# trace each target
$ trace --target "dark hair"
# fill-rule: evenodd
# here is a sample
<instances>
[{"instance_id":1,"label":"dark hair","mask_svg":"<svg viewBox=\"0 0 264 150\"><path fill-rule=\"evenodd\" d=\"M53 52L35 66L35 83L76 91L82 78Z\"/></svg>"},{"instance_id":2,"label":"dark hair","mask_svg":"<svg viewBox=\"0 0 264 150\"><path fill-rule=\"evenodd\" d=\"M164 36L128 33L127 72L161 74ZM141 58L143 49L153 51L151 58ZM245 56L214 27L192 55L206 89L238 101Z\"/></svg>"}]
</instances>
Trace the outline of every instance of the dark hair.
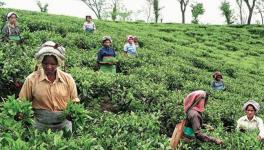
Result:
<instances>
[{"instance_id":1,"label":"dark hair","mask_svg":"<svg viewBox=\"0 0 264 150\"><path fill-rule=\"evenodd\" d=\"M208 102L208 98L209 100L210 93L206 92L205 99L205 106Z\"/></svg>"},{"instance_id":2,"label":"dark hair","mask_svg":"<svg viewBox=\"0 0 264 150\"><path fill-rule=\"evenodd\" d=\"M45 55L42 61L42 63L49 57L53 57L58 65L58 60L56 56L52 55Z\"/></svg>"},{"instance_id":3,"label":"dark hair","mask_svg":"<svg viewBox=\"0 0 264 150\"><path fill-rule=\"evenodd\" d=\"M247 105L245 110L247 111L248 107L248 106L252 106L252 107L256 113L256 108L251 104L249 104Z\"/></svg>"},{"instance_id":4,"label":"dark hair","mask_svg":"<svg viewBox=\"0 0 264 150\"><path fill-rule=\"evenodd\" d=\"M87 21L87 18L91 19L93 18L89 15L88 15L85 17Z\"/></svg>"},{"instance_id":5,"label":"dark hair","mask_svg":"<svg viewBox=\"0 0 264 150\"><path fill-rule=\"evenodd\" d=\"M107 41L110 41L108 42L112 43L110 39L106 39L102 41L102 45L103 44Z\"/></svg>"}]
</instances>

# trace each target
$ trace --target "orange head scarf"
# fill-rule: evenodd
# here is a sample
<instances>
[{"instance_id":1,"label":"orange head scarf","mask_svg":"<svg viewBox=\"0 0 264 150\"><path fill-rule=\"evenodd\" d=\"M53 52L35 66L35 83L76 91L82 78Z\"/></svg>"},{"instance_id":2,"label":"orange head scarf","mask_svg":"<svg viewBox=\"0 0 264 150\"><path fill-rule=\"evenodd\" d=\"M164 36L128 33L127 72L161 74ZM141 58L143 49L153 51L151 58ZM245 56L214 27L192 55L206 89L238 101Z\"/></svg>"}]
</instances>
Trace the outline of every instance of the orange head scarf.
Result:
<instances>
[{"instance_id":1,"label":"orange head scarf","mask_svg":"<svg viewBox=\"0 0 264 150\"><path fill-rule=\"evenodd\" d=\"M197 111L199 112L203 112L204 110L205 100L206 96L206 92L201 90L197 90L199 91L195 91L186 96L186 98L184 100L184 111L186 114L188 110L192 105L198 98L203 97L192 109Z\"/></svg>"}]
</instances>

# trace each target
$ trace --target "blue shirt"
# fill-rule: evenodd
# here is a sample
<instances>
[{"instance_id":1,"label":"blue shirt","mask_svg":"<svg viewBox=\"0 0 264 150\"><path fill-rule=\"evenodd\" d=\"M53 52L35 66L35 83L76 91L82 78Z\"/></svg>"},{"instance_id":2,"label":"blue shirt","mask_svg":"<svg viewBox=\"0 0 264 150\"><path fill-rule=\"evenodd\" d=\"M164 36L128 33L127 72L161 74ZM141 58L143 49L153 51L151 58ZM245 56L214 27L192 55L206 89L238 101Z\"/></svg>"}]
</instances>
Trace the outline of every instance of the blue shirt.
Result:
<instances>
[{"instance_id":1,"label":"blue shirt","mask_svg":"<svg viewBox=\"0 0 264 150\"><path fill-rule=\"evenodd\" d=\"M135 44L131 44L127 43L126 45L125 43L124 50L124 51L128 53L128 54L135 55L137 54L136 45Z\"/></svg>"},{"instance_id":2,"label":"blue shirt","mask_svg":"<svg viewBox=\"0 0 264 150\"><path fill-rule=\"evenodd\" d=\"M212 88L215 90L224 90L225 88L224 84L222 80L220 81L216 81L215 79L212 83Z\"/></svg>"},{"instance_id":3,"label":"blue shirt","mask_svg":"<svg viewBox=\"0 0 264 150\"><path fill-rule=\"evenodd\" d=\"M116 55L115 50L113 48L109 47L103 47L99 50L97 60L99 62L104 60L102 59L106 56L110 56L115 57Z\"/></svg>"}]
</instances>

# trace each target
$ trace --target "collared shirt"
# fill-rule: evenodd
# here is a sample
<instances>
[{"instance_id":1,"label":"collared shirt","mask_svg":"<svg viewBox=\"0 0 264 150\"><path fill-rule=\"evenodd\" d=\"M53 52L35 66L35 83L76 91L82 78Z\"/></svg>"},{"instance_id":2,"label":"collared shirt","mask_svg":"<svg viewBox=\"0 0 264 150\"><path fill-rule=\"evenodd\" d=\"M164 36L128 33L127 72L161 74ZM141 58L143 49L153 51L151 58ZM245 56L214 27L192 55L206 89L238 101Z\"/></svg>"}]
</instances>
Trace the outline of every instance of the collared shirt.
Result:
<instances>
[{"instance_id":1,"label":"collared shirt","mask_svg":"<svg viewBox=\"0 0 264 150\"><path fill-rule=\"evenodd\" d=\"M36 109L43 109L51 111L61 111L67 108L67 100L71 100L75 102L79 102L80 101L77 96L77 90L75 82L73 78L68 74L58 69L57 68L56 78L54 82L49 81L43 69L39 69L39 70L34 72L27 77L20 92L19 97L21 99L27 99L31 101L32 101L32 107Z\"/></svg>"},{"instance_id":2,"label":"collared shirt","mask_svg":"<svg viewBox=\"0 0 264 150\"><path fill-rule=\"evenodd\" d=\"M130 44L128 43L124 45L124 51L128 53L128 54L135 55L136 55L137 51L136 49L136 45L134 44Z\"/></svg>"},{"instance_id":3,"label":"collared shirt","mask_svg":"<svg viewBox=\"0 0 264 150\"><path fill-rule=\"evenodd\" d=\"M246 117L248 116L244 116L240 118L237 122L237 130L243 129L247 131L251 131L258 130L260 131L259 135L263 140L264 138L264 129L263 120L260 118L256 116L254 116L252 120L250 120Z\"/></svg>"},{"instance_id":4,"label":"collared shirt","mask_svg":"<svg viewBox=\"0 0 264 150\"><path fill-rule=\"evenodd\" d=\"M113 48L109 47L103 47L99 50L98 55L97 61L99 62L102 62L104 57L115 57L116 55L116 54Z\"/></svg>"}]
</instances>

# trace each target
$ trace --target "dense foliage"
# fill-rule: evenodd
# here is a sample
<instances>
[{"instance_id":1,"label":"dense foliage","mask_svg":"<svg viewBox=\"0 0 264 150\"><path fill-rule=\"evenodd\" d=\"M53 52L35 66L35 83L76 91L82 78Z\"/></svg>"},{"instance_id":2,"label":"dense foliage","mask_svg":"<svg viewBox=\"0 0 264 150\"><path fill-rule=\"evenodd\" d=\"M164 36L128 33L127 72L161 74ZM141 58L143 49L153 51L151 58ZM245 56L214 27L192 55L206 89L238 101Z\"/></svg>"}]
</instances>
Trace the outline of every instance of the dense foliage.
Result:
<instances>
[{"instance_id":1,"label":"dense foliage","mask_svg":"<svg viewBox=\"0 0 264 150\"><path fill-rule=\"evenodd\" d=\"M131 23L100 21L95 21L98 31L94 34L89 34L82 31L83 20L71 17L51 15L33 12L15 10L20 15L19 24L22 30L22 34L27 40L24 45L18 45L14 43L0 43L0 96L8 99L1 103L0 145L1 149L169 149L169 138L176 124L180 119L184 118L183 107L183 98L190 92L197 89L203 89L210 92L210 99L204 115L205 122L215 127L215 132L203 131L223 139L225 144L221 146L196 141L191 143L181 143L181 149L230 149L239 148L252 149L261 148L261 144L257 142L254 134L242 134L234 131L236 120L244 114L241 109L242 104L250 98L254 99L264 105L263 100L264 62L263 58L264 52L264 28L259 26L218 26L196 25L164 24L147 24L136 22ZM32 119L31 112L26 108L30 103L16 101L14 97L7 98L7 95L13 95L18 93L24 80L34 69L36 63L33 58L36 50L46 40L52 40L66 47L67 54L66 66L61 69L72 74L76 82L82 105L70 104L65 114L72 114L75 132L71 139L63 138L61 132L55 133L49 132L41 133L34 130L30 121L24 121L16 122L13 118L15 111L22 112L29 112L23 117L27 120ZM118 51L118 75L107 75L96 71L96 58L97 50L101 47L100 40L105 35L111 35L113 39L113 47ZM137 58L126 58L122 53L125 37L131 34L137 36L140 40ZM212 72L219 70L223 73L226 86L226 90L222 92L215 92L211 90ZM4 16L9 10L0 8L0 14ZM263 117L263 109L258 116Z\"/></svg>"}]
</instances>

